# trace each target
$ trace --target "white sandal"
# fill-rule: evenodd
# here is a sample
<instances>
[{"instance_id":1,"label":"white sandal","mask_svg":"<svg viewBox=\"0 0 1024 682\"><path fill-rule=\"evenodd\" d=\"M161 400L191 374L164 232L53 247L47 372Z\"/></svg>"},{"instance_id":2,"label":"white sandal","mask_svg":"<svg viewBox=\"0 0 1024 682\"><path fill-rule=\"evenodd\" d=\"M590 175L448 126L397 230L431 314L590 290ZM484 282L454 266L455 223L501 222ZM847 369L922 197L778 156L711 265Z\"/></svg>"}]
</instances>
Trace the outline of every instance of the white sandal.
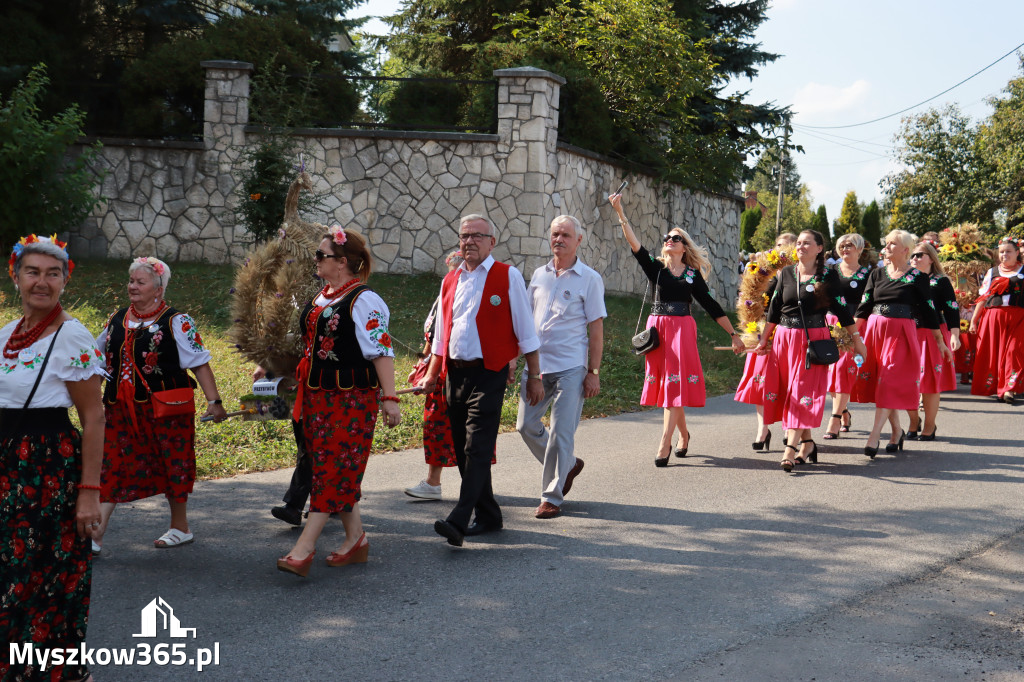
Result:
<instances>
[{"instance_id":1,"label":"white sandal","mask_svg":"<svg viewBox=\"0 0 1024 682\"><path fill-rule=\"evenodd\" d=\"M93 556L99 556L102 550L102 546L95 541L96 540L91 540L91 549Z\"/></svg>"},{"instance_id":2,"label":"white sandal","mask_svg":"<svg viewBox=\"0 0 1024 682\"><path fill-rule=\"evenodd\" d=\"M186 533L174 528L170 528L159 538L154 543L155 548L166 548L175 547L191 543L194 539L194 535L190 532Z\"/></svg>"}]
</instances>

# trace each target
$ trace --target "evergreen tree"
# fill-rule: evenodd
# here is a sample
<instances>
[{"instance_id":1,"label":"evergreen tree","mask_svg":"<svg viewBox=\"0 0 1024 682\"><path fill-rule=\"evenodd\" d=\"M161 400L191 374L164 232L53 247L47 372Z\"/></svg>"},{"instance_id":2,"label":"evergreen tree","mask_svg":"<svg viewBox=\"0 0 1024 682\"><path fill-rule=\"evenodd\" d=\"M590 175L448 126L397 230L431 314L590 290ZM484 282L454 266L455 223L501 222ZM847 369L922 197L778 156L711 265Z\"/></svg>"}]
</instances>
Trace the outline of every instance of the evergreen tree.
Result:
<instances>
[{"instance_id":1,"label":"evergreen tree","mask_svg":"<svg viewBox=\"0 0 1024 682\"><path fill-rule=\"evenodd\" d=\"M880 210L876 200L872 200L863 213L861 220L862 229L861 233L864 238L874 246L879 246L881 242L881 225Z\"/></svg>"},{"instance_id":2,"label":"evergreen tree","mask_svg":"<svg viewBox=\"0 0 1024 682\"><path fill-rule=\"evenodd\" d=\"M741 250L750 252L755 250L752 245L752 239L762 219L762 214L760 208L756 207L742 211L740 224L741 230L741 239L740 246Z\"/></svg>"},{"instance_id":3,"label":"evergreen tree","mask_svg":"<svg viewBox=\"0 0 1024 682\"><path fill-rule=\"evenodd\" d=\"M821 204L817 209L811 224L811 228L822 234L829 243L831 243L831 233L825 205Z\"/></svg>"},{"instance_id":4,"label":"evergreen tree","mask_svg":"<svg viewBox=\"0 0 1024 682\"><path fill-rule=\"evenodd\" d=\"M745 184L745 190L757 190L759 200L766 205L777 204L777 199L779 184L779 147L769 147L762 152L751 173L751 179ZM784 194L795 200L799 200L801 195L802 180L793 159L787 156L782 172L785 179Z\"/></svg>"},{"instance_id":5,"label":"evergreen tree","mask_svg":"<svg viewBox=\"0 0 1024 682\"><path fill-rule=\"evenodd\" d=\"M855 191L850 191L845 196L840 215L835 224L836 229L835 236L837 237L843 234L859 233L861 229L861 220L860 209Z\"/></svg>"}]
</instances>

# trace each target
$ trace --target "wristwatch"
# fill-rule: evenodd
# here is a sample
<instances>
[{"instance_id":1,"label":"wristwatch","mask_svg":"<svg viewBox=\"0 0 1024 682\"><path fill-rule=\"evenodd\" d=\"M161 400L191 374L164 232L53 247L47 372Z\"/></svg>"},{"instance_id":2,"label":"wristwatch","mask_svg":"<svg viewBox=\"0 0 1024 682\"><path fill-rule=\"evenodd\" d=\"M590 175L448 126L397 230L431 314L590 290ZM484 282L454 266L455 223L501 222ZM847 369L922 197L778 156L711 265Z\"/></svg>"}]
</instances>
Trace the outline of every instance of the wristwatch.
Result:
<instances>
[{"instance_id":1,"label":"wristwatch","mask_svg":"<svg viewBox=\"0 0 1024 682\"><path fill-rule=\"evenodd\" d=\"M542 380L542 375L540 374L528 374L528 379L531 379Z\"/></svg>"},{"instance_id":2,"label":"wristwatch","mask_svg":"<svg viewBox=\"0 0 1024 682\"><path fill-rule=\"evenodd\" d=\"M596 375L599 375L599 370L598 368L594 368L592 369L588 369L588 373Z\"/></svg>"},{"instance_id":3,"label":"wristwatch","mask_svg":"<svg viewBox=\"0 0 1024 682\"><path fill-rule=\"evenodd\" d=\"M208 406L218 405L222 405L222 399L217 398L219 399L212 400L208 400Z\"/></svg>"}]
</instances>

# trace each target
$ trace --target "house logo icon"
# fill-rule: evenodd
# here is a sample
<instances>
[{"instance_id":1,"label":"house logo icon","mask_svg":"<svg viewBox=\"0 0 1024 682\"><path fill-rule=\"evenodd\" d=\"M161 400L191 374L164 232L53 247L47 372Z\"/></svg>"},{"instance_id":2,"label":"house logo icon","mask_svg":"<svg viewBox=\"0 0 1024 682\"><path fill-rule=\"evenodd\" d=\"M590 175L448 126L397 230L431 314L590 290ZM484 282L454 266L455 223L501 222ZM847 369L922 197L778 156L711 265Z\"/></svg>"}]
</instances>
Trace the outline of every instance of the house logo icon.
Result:
<instances>
[{"instance_id":1,"label":"house logo icon","mask_svg":"<svg viewBox=\"0 0 1024 682\"><path fill-rule=\"evenodd\" d=\"M196 635L196 628L182 628L178 618L174 615L173 608L164 600L158 596L143 608L141 612L141 632L132 636L138 638L156 638L159 631L166 631L170 637L184 638L190 635L194 639Z\"/></svg>"}]
</instances>

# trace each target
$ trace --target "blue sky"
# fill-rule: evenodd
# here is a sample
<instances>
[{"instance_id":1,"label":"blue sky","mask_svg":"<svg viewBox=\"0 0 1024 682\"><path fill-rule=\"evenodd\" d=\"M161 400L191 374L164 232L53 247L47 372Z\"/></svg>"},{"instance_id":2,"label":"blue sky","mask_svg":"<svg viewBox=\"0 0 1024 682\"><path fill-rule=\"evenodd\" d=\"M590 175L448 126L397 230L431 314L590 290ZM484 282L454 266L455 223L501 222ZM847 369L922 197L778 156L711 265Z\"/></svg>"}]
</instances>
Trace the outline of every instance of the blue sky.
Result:
<instances>
[{"instance_id":1,"label":"blue sky","mask_svg":"<svg viewBox=\"0 0 1024 682\"><path fill-rule=\"evenodd\" d=\"M862 202L883 198L877 182L897 168L891 158L894 136L900 125L900 115L858 127L822 130L808 127L855 124L891 114L934 96L976 72L1024 42L1024 0L979 0L972 3L950 0L775 0L757 37L765 49L782 55L777 61L763 68L757 79L736 81L736 90L750 90L749 101L769 101L794 107L794 142L804 147L805 153L794 156L799 173L812 192L813 206L824 203L831 220L838 216L845 193L853 189ZM984 100L1000 93L1010 79L1020 75L1018 58L1012 54L976 78L903 116L956 102L966 114L979 121L991 112ZM352 14L385 16L398 10L400 0L370 0ZM387 28L380 21L367 24L368 33L384 32Z\"/></svg>"}]
</instances>

